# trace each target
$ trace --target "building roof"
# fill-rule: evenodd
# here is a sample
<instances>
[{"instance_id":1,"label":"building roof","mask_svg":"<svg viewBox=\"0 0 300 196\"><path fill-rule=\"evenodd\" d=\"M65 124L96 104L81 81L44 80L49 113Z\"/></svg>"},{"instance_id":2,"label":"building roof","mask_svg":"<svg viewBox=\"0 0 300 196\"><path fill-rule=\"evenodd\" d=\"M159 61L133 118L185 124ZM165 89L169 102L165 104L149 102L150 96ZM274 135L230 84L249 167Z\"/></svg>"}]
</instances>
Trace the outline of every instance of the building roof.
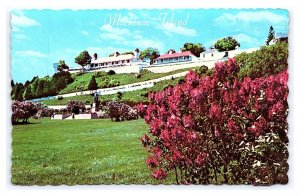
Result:
<instances>
[{"instance_id":1,"label":"building roof","mask_svg":"<svg viewBox=\"0 0 300 196\"><path fill-rule=\"evenodd\" d=\"M180 57L185 56L195 56L194 54L189 51L184 51L186 52L181 52L170 54L164 54L157 58L156 59L156 60L168 58Z\"/></svg>"},{"instance_id":2,"label":"building roof","mask_svg":"<svg viewBox=\"0 0 300 196\"><path fill-rule=\"evenodd\" d=\"M110 62L119 61L126 60L130 60L134 58L134 55L130 54L125 54L127 55L118 55L116 58L115 56L109 57L105 57L99 58L96 60L93 59L91 62L92 63L101 63Z\"/></svg>"}]
</instances>

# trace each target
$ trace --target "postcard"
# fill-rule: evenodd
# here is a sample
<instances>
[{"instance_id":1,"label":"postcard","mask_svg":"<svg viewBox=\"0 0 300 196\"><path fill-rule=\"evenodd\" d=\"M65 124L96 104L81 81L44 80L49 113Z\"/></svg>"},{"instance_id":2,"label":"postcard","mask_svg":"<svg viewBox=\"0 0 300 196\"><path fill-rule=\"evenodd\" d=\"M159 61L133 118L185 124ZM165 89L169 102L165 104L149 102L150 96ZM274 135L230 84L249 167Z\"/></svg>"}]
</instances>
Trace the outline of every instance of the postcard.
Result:
<instances>
[{"instance_id":1,"label":"postcard","mask_svg":"<svg viewBox=\"0 0 300 196\"><path fill-rule=\"evenodd\" d=\"M178 185L231 184L266 185L287 184L289 180L288 149L289 142L288 133L288 51L289 15L288 10L280 9L145 9L46 10L25 9L11 11L11 69L12 129L11 183L15 185L62 185L139 184L174 184Z\"/></svg>"}]
</instances>

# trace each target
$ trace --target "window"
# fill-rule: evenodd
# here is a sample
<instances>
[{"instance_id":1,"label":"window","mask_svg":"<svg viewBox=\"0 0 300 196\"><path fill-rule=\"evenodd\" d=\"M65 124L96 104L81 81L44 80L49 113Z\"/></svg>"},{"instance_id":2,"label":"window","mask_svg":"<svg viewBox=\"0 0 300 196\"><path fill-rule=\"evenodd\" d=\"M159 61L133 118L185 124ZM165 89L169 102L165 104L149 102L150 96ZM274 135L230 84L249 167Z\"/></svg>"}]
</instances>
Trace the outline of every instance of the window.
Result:
<instances>
[{"instance_id":1,"label":"window","mask_svg":"<svg viewBox=\"0 0 300 196\"><path fill-rule=\"evenodd\" d=\"M129 61L131 60L127 60L127 63L131 62Z\"/></svg>"}]
</instances>

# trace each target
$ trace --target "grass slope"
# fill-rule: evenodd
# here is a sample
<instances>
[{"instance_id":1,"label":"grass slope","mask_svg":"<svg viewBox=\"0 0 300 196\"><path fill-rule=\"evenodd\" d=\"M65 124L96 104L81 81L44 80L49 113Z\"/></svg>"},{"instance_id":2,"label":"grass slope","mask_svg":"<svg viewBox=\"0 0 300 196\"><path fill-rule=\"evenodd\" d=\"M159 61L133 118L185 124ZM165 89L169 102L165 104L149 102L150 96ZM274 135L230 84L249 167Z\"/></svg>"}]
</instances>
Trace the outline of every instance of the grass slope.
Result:
<instances>
[{"instance_id":1,"label":"grass slope","mask_svg":"<svg viewBox=\"0 0 300 196\"><path fill-rule=\"evenodd\" d=\"M183 77L178 77L180 78L176 78L173 80L167 80L156 83L153 87L145 89L138 90L126 92L123 92L123 96L121 100L119 101L127 101L139 103L140 102L147 102L148 98L143 95L149 91L154 91L156 92L161 90L168 85L173 85L177 84L180 79L185 78ZM76 100L81 101L87 104L89 104L93 102L93 96L89 95L80 95L76 96L63 98L62 100L55 99L45 100L42 102L47 105L66 105L68 101L72 100ZM107 101L114 100L118 99L116 94L111 94L113 95L104 95L100 96L100 100L103 101Z\"/></svg>"},{"instance_id":2,"label":"grass slope","mask_svg":"<svg viewBox=\"0 0 300 196\"><path fill-rule=\"evenodd\" d=\"M135 74L123 74L107 75L99 77L97 77L97 73L98 72L92 73L86 73L82 75L76 76L76 74L73 74L74 82L73 82L60 92L60 94L62 94L76 92L80 91L82 87L82 90L88 90L88 85L93 75L95 75L96 77L96 81L98 85L99 88L103 88L104 83L105 79L109 81L113 80L114 81L119 82L119 85L124 85L133 83L146 81L148 80L155 79L166 76L182 72L189 70L194 68L185 68L183 69L175 70L170 72L162 73L154 73L146 70L142 70L141 73L141 77L139 78L136 77Z\"/></svg>"},{"instance_id":3,"label":"grass slope","mask_svg":"<svg viewBox=\"0 0 300 196\"><path fill-rule=\"evenodd\" d=\"M13 130L12 135L13 139L12 146L13 151L12 158L12 183L23 185L31 185L36 184L40 185L51 184L109 184L113 183L118 184L156 184L161 182L154 179L150 176L151 171L146 165L147 152L142 146L139 139L148 130L148 126L143 119L133 121L117 122L112 122L108 119L94 120L51 120L47 119L39 120L35 120L31 119L32 124L13 126ZM170 177L164 183L171 183L175 181Z\"/></svg>"}]
</instances>

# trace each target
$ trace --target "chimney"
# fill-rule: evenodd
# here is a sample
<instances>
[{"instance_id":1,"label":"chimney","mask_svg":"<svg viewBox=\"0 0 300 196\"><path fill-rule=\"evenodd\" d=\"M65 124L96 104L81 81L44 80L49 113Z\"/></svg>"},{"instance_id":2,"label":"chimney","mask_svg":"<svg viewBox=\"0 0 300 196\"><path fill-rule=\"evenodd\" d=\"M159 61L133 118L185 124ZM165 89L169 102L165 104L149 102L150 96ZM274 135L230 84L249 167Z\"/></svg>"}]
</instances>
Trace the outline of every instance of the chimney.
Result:
<instances>
[{"instance_id":1,"label":"chimney","mask_svg":"<svg viewBox=\"0 0 300 196\"><path fill-rule=\"evenodd\" d=\"M114 55L114 57L117 57L119 54L120 53L116 51Z\"/></svg>"}]
</instances>

